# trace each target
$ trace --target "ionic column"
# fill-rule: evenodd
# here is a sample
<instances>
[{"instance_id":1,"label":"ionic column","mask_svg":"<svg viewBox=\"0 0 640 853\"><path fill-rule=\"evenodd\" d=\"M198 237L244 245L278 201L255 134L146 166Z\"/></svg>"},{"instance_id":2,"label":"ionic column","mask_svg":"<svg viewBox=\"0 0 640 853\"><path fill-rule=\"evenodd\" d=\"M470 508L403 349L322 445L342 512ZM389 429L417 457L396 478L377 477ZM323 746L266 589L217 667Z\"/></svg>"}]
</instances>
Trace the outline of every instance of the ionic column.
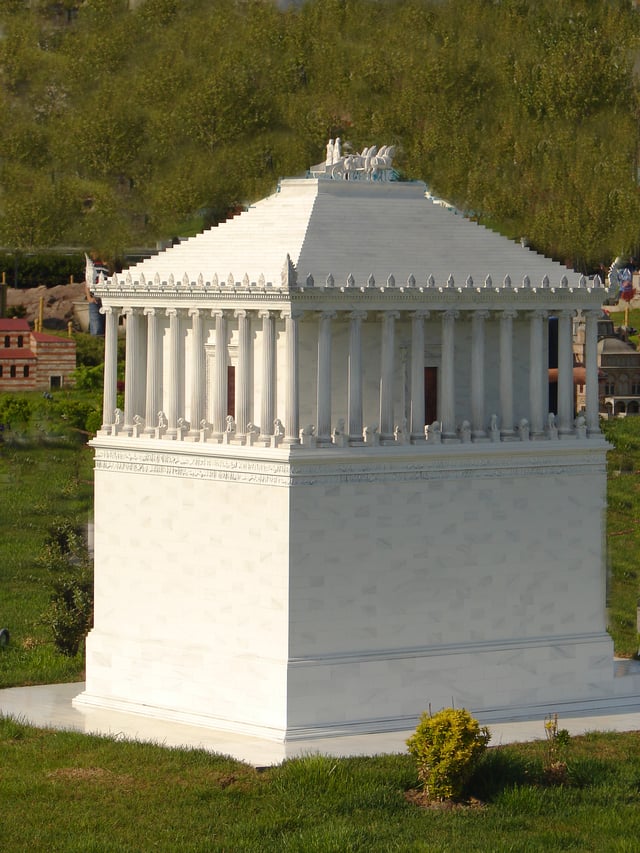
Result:
<instances>
[{"instance_id":1,"label":"ionic column","mask_svg":"<svg viewBox=\"0 0 640 853\"><path fill-rule=\"evenodd\" d=\"M598 365L597 361L598 323L600 311L584 311L585 317L585 342L586 394L586 422L588 435L600 433Z\"/></svg>"},{"instance_id":2,"label":"ionic column","mask_svg":"<svg viewBox=\"0 0 640 853\"><path fill-rule=\"evenodd\" d=\"M530 338L529 367L529 411L530 433L532 437L543 435L548 406L548 372L545 368L544 327L547 317L547 312L543 310L531 311L529 329Z\"/></svg>"},{"instance_id":3,"label":"ionic column","mask_svg":"<svg viewBox=\"0 0 640 853\"><path fill-rule=\"evenodd\" d=\"M424 336L424 320L430 316L428 311L418 311L411 314L411 410L410 439L413 443L425 441L425 392L424 347L425 343Z\"/></svg>"},{"instance_id":4,"label":"ionic column","mask_svg":"<svg viewBox=\"0 0 640 853\"><path fill-rule=\"evenodd\" d=\"M382 315L381 375L380 380L380 414L379 423L380 441L385 442L394 442L393 393L395 336L395 320L399 318L399 312L385 311Z\"/></svg>"},{"instance_id":5,"label":"ionic column","mask_svg":"<svg viewBox=\"0 0 640 853\"><path fill-rule=\"evenodd\" d=\"M563 310L558 313L558 429L559 435L568 435L572 433L573 429L574 399L573 368L572 327L573 310Z\"/></svg>"},{"instance_id":6,"label":"ionic column","mask_svg":"<svg viewBox=\"0 0 640 853\"><path fill-rule=\"evenodd\" d=\"M348 375L348 435L350 443L363 443L363 407L362 384L362 353L361 330L362 320L366 318L366 311L354 311L348 315L350 320L349 340Z\"/></svg>"},{"instance_id":7,"label":"ionic column","mask_svg":"<svg viewBox=\"0 0 640 853\"><path fill-rule=\"evenodd\" d=\"M477 439L486 437L485 422L485 322L489 315L488 310L475 310L472 314L471 376L471 410L472 436Z\"/></svg>"},{"instance_id":8,"label":"ionic column","mask_svg":"<svg viewBox=\"0 0 640 853\"><path fill-rule=\"evenodd\" d=\"M510 438L515 435L514 426L513 401L513 319L518 315L514 310L508 309L501 312L500 317L500 365L499 369L500 381L500 398L501 438Z\"/></svg>"},{"instance_id":9,"label":"ionic column","mask_svg":"<svg viewBox=\"0 0 640 853\"><path fill-rule=\"evenodd\" d=\"M100 309L106 318L105 329L104 383L103 406L103 417L102 430L109 431L114 421L117 404L117 352L118 330L118 320L120 309L110 306L105 306Z\"/></svg>"},{"instance_id":10,"label":"ionic column","mask_svg":"<svg viewBox=\"0 0 640 853\"><path fill-rule=\"evenodd\" d=\"M138 389L142 387L142 380L141 371L144 365L140 363L140 351L141 327L143 318L142 309L128 307L123 312L126 317L125 366L124 430L131 435L134 423L133 419L135 415L141 415L142 409L139 403L141 396Z\"/></svg>"},{"instance_id":11,"label":"ionic column","mask_svg":"<svg viewBox=\"0 0 640 853\"><path fill-rule=\"evenodd\" d=\"M250 421L250 370L251 348L251 329L249 313L245 310L236 310L235 315L238 321L238 357L235 406L236 436L241 437L246 436L248 425Z\"/></svg>"},{"instance_id":12,"label":"ionic column","mask_svg":"<svg viewBox=\"0 0 640 853\"><path fill-rule=\"evenodd\" d=\"M179 415L178 411L183 395L183 385L181 347L181 322L180 309L172 308L167 308L166 313L169 318L169 344L167 381L164 388L165 394L164 404L167 421L167 437L171 438L177 436L177 423Z\"/></svg>"},{"instance_id":13,"label":"ionic column","mask_svg":"<svg viewBox=\"0 0 640 853\"><path fill-rule=\"evenodd\" d=\"M211 315L216 319L214 336L215 354L212 387L212 436L218 439L222 439L226 426L228 384L227 363L227 320L223 310L212 310Z\"/></svg>"},{"instance_id":14,"label":"ionic column","mask_svg":"<svg viewBox=\"0 0 640 853\"><path fill-rule=\"evenodd\" d=\"M330 311L321 313L319 318L318 339L317 388L317 444L331 444L332 384L331 378L332 356L332 320L336 317L336 313Z\"/></svg>"},{"instance_id":15,"label":"ionic column","mask_svg":"<svg viewBox=\"0 0 640 853\"><path fill-rule=\"evenodd\" d=\"M281 312L285 322L286 348L286 358L287 364L286 369L285 428L284 444L295 445L300 444L299 431L299 330L298 325L302 312L291 310Z\"/></svg>"},{"instance_id":16,"label":"ionic column","mask_svg":"<svg viewBox=\"0 0 640 853\"><path fill-rule=\"evenodd\" d=\"M203 338L203 319L201 309L194 308L189 310L192 323L192 346L191 369L190 412L189 416L191 427L190 432L194 435L199 434L200 424L205 416L204 406L205 402L205 354Z\"/></svg>"},{"instance_id":17,"label":"ionic column","mask_svg":"<svg viewBox=\"0 0 640 853\"><path fill-rule=\"evenodd\" d=\"M159 318L158 309L151 307L143 309L147 319L147 345L146 378L145 421L145 433L153 434L158 421L158 416L160 409L161 351L159 331Z\"/></svg>"},{"instance_id":18,"label":"ionic column","mask_svg":"<svg viewBox=\"0 0 640 853\"><path fill-rule=\"evenodd\" d=\"M276 348L275 325L275 313L265 310L258 313L262 321L262 345L263 349L262 364L261 428L261 437L265 438L273 435L276 406Z\"/></svg>"},{"instance_id":19,"label":"ionic column","mask_svg":"<svg viewBox=\"0 0 640 853\"><path fill-rule=\"evenodd\" d=\"M443 311L442 320L441 369L442 389L440 406L442 439L456 439L455 410L455 322L459 315L459 311L451 310Z\"/></svg>"}]
</instances>

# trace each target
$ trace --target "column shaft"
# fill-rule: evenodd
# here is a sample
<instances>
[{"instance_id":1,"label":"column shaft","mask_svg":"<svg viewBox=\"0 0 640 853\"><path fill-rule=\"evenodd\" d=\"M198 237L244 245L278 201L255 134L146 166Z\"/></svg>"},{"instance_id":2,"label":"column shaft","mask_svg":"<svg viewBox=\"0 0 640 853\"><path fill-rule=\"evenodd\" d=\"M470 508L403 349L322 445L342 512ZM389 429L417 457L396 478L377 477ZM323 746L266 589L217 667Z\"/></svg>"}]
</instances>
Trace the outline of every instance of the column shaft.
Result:
<instances>
[{"instance_id":1,"label":"column shaft","mask_svg":"<svg viewBox=\"0 0 640 853\"><path fill-rule=\"evenodd\" d=\"M379 428L381 441L390 442L394 440L393 385L394 375L395 325L395 320L400 316L398 312L387 311L382 316L381 374L380 379L380 407Z\"/></svg>"},{"instance_id":2,"label":"column shaft","mask_svg":"<svg viewBox=\"0 0 640 853\"><path fill-rule=\"evenodd\" d=\"M284 312L287 356L286 394L285 417L285 430L284 443L291 445L300 444L299 431L299 331L298 324L302 313L295 311Z\"/></svg>"},{"instance_id":3,"label":"column shaft","mask_svg":"<svg viewBox=\"0 0 640 853\"><path fill-rule=\"evenodd\" d=\"M104 384L103 407L103 419L102 430L108 430L114 422L114 415L117 404L117 350L119 309L111 306L106 306L101 309L106 318L105 329Z\"/></svg>"},{"instance_id":4,"label":"column shaft","mask_svg":"<svg viewBox=\"0 0 640 853\"><path fill-rule=\"evenodd\" d=\"M263 348L262 363L261 432L261 436L265 437L273 435L276 406L276 358L275 315L268 311L262 311L259 315L262 319L262 344Z\"/></svg>"},{"instance_id":5,"label":"column shaft","mask_svg":"<svg viewBox=\"0 0 640 853\"><path fill-rule=\"evenodd\" d=\"M331 432L332 396L331 392L332 380L331 374L332 362L332 319L336 316L335 312L323 312L319 317L318 341L317 388L317 444L331 444Z\"/></svg>"},{"instance_id":6,"label":"column shaft","mask_svg":"<svg viewBox=\"0 0 640 853\"><path fill-rule=\"evenodd\" d=\"M513 320L516 316L516 312L509 309L501 312L500 319L500 398L501 436L508 438L514 436L513 387Z\"/></svg>"},{"instance_id":7,"label":"column shaft","mask_svg":"<svg viewBox=\"0 0 640 853\"><path fill-rule=\"evenodd\" d=\"M485 321L489 316L489 312L485 310L475 310L472 315L471 378L471 412L472 434L474 438L482 438L486 436L485 423Z\"/></svg>"},{"instance_id":8,"label":"column shaft","mask_svg":"<svg viewBox=\"0 0 640 853\"><path fill-rule=\"evenodd\" d=\"M425 311L419 311L411 314L411 419L410 430L411 442L425 441L425 375L424 352L425 341L424 336L424 321L430 314Z\"/></svg>"},{"instance_id":9,"label":"column shaft","mask_svg":"<svg viewBox=\"0 0 640 853\"><path fill-rule=\"evenodd\" d=\"M598 335L598 322L600 311L585 311L585 357L586 379L586 422L588 434L600 434L599 411L599 392L597 351Z\"/></svg>"},{"instance_id":10,"label":"column shaft","mask_svg":"<svg viewBox=\"0 0 640 853\"><path fill-rule=\"evenodd\" d=\"M366 312L360 311L355 311L349 314L350 322L349 339L348 376L348 431L349 441L353 443L363 443L363 406L362 383L362 353L361 330L362 321L366 316Z\"/></svg>"},{"instance_id":11,"label":"column shaft","mask_svg":"<svg viewBox=\"0 0 640 853\"><path fill-rule=\"evenodd\" d=\"M216 319L215 332L215 357L212 387L212 432L214 437L221 439L226 427L227 401L227 383L228 379L227 368L228 363L227 348L227 321L224 312L220 310L213 310L212 315Z\"/></svg>"},{"instance_id":12,"label":"column shaft","mask_svg":"<svg viewBox=\"0 0 640 853\"><path fill-rule=\"evenodd\" d=\"M530 337L529 370L529 410L530 432L533 437L543 435L545 419L548 407L548 377L545 383L544 338L544 329L543 324L547 316L547 312L538 310L531 313L529 329Z\"/></svg>"},{"instance_id":13,"label":"column shaft","mask_svg":"<svg viewBox=\"0 0 640 853\"><path fill-rule=\"evenodd\" d=\"M145 419L145 432L152 434L157 424L160 407L161 350L160 346L158 309L151 307L145 309L144 313L147 317L147 345Z\"/></svg>"},{"instance_id":14,"label":"column shaft","mask_svg":"<svg viewBox=\"0 0 640 853\"><path fill-rule=\"evenodd\" d=\"M244 310L234 312L238 322L238 365L236 387L235 414L236 426L236 435L240 437L246 436L248 425L250 421L250 374L251 352L251 331L250 318L248 312Z\"/></svg>"},{"instance_id":15,"label":"column shaft","mask_svg":"<svg viewBox=\"0 0 640 853\"><path fill-rule=\"evenodd\" d=\"M164 407L167 420L167 437L173 437L177 436L177 424L182 397L183 378L181 374L182 369L181 348L181 321L179 309L170 308L165 310L169 318L169 344L167 381L164 389L165 393Z\"/></svg>"},{"instance_id":16,"label":"column shaft","mask_svg":"<svg viewBox=\"0 0 640 853\"><path fill-rule=\"evenodd\" d=\"M456 438L455 409L455 321L458 316L458 312L454 310L446 310L442 316L442 329L441 366L442 390L440 406L441 416L441 427L443 440Z\"/></svg>"},{"instance_id":17,"label":"column shaft","mask_svg":"<svg viewBox=\"0 0 640 853\"><path fill-rule=\"evenodd\" d=\"M205 415L204 407L205 401L205 355L203 339L203 321L201 309L192 309L188 312L192 322L191 355L191 382L190 395L189 418L191 426L190 432L196 435L199 431L201 422Z\"/></svg>"},{"instance_id":18,"label":"column shaft","mask_svg":"<svg viewBox=\"0 0 640 853\"><path fill-rule=\"evenodd\" d=\"M124 430L131 434L134 416L142 413L138 409L138 403L140 395L138 390L142 385L140 371L142 366L139 361L142 314L142 310L138 308L127 308L124 312L126 319L125 359L125 389L124 412Z\"/></svg>"},{"instance_id":19,"label":"column shaft","mask_svg":"<svg viewBox=\"0 0 640 853\"><path fill-rule=\"evenodd\" d=\"M573 427L574 405L572 330L572 323L573 311L559 311L558 318L558 384L557 388L558 398L558 428L559 434L571 434Z\"/></svg>"}]
</instances>

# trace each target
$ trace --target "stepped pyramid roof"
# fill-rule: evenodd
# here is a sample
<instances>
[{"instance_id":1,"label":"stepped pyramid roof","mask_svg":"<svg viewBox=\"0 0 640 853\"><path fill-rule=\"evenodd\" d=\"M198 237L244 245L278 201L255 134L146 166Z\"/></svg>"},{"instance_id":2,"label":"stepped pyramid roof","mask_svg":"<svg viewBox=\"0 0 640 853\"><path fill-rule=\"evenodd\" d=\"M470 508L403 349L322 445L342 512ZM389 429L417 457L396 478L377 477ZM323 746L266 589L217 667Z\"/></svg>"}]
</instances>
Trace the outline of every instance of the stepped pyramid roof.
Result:
<instances>
[{"instance_id":1,"label":"stepped pyramid roof","mask_svg":"<svg viewBox=\"0 0 640 853\"><path fill-rule=\"evenodd\" d=\"M546 275L552 287L559 286L564 275L570 288L578 286L579 274L470 220L426 196L426 186L421 182L335 180L323 176L283 180L274 194L249 207L246 212L167 249L131 267L125 275L134 281L188 281L220 282L248 280L279 285L288 257L295 268L299 285L311 274L317 286L323 286L329 274L340 287L351 274L357 287L365 285L372 274L379 288L391 274L399 287L413 275L420 286L432 275L437 286L445 286L452 276L456 286L462 288L470 275L475 286L480 288L488 275L498 287L508 275L516 288L527 275L535 288Z\"/></svg>"}]
</instances>

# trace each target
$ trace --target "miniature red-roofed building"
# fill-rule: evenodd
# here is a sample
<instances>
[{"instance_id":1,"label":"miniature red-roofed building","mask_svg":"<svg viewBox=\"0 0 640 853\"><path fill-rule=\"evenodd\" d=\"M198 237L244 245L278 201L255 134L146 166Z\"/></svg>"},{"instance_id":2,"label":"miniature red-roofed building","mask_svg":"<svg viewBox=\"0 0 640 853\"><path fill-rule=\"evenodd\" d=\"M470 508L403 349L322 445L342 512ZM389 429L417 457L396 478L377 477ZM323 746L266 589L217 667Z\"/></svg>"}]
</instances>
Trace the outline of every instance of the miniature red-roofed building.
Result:
<instances>
[{"instance_id":1,"label":"miniature red-roofed building","mask_svg":"<svg viewBox=\"0 0 640 853\"><path fill-rule=\"evenodd\" d=\"M72 339L32 331L27 320L15 318L7 319L0 318L0 392L16 391L48 390L71 384L71 376L76 366L76 344Z\"/></svg>"}]
</instances>

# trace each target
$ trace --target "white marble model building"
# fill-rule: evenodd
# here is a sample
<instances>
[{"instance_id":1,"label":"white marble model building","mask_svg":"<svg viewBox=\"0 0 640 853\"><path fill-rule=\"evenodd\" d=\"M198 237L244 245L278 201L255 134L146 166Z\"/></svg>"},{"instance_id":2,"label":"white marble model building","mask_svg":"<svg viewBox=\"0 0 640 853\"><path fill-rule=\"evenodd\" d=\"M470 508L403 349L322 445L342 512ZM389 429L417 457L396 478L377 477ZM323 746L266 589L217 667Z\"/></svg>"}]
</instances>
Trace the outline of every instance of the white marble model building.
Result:
<instances>
[{"instance_id":1,"label":"white marble model building","mask_svg":"<svg viewBox=\"0 0 640 853\"><path fill-rule=\"evenodd\" d=\"M283 180L275 193L239 216L95 285L106 312L104 423L95 441L95 625L87 640L87 688L76 702L131 710L280 740L412 728L423 709L452 705L504 717L609 697L613 692L612 643L606 631L604 547L605 444L598 421L597 319L607 289L428 200L424 184L387 181L388 163L379 170L341 159L303 178ZM574 412L571 322L578 311L586 322L586 409ZM558 318L558 407L549 415L547 319ZM117 409L117 326L120 315L126 316L125 406Z\"/></svg>"}]
</instances>

